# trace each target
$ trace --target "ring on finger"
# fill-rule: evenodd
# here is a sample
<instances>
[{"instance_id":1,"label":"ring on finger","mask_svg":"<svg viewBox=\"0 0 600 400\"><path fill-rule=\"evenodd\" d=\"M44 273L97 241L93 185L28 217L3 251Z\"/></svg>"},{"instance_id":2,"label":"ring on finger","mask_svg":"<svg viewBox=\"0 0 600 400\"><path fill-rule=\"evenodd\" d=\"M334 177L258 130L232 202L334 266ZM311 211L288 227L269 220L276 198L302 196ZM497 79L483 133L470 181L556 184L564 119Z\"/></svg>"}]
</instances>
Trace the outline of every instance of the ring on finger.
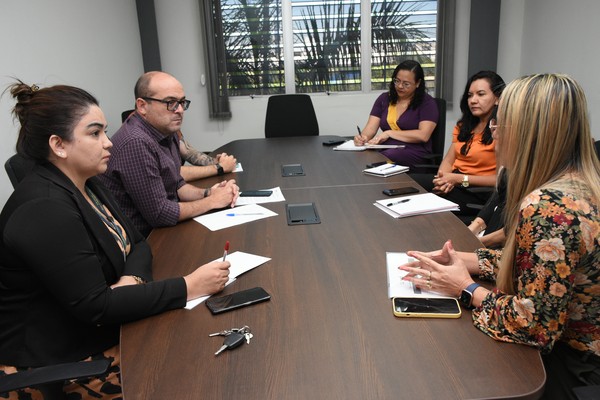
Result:
<instances>
[{"instance_id":1,"label":"ring on finger","mask_svg":"<svg viewBox=\"0 0 600 400\"><path fill-rule=\"evenodd\" d=\"M428 289L431 289L432 287L431 281L429 280L427 280L427 285Z\"/></svg>"}]
</instances>

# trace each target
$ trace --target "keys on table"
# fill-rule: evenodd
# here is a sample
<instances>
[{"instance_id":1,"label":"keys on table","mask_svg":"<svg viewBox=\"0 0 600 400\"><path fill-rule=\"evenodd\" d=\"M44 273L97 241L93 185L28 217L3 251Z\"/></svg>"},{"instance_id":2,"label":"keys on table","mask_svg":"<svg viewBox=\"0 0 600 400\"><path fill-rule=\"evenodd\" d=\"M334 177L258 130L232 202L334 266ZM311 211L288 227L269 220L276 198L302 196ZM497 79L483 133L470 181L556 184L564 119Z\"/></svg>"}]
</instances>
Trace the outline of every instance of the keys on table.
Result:
<instances>
[{"instance_id":1,"label":"keys on table","mask_svg":"<svg viewBox=\"0 0 600 400\"><path fill-rule=\"evenodd\" d=\"M245 326L241 328L234 328L230 330L225 330L215 333L209 334L209 337L222 336L226 336L223 344L215 354L218 355L222 352L229 349L233 349L241 345L244 340L249 344L250 340L253 336L248 326Z\"/></svg>"}]
</instances>

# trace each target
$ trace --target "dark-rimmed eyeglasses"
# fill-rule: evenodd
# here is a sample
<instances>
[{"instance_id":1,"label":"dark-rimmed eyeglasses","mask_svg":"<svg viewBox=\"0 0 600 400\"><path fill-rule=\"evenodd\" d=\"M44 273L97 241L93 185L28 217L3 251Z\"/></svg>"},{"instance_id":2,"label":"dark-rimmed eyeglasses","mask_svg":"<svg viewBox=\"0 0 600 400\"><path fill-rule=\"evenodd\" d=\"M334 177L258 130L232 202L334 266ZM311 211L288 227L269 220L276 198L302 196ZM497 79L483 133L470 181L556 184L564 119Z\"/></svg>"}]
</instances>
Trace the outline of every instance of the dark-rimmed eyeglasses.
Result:
<instances>
[{"instance_id":1,"label":"dark-rimmed eyeglasses","mask_svg":"<svg viewBox=\"0 0 600 400\"><path fill-rule=\"evenodd\" d=\"M142 97L142 99L152 101L160 102L166 104L166 106L168 111L175 112L178 108L180 106L182 107L184 111L188 109L191 102L192 101L184 99L182 100L177 100L173 99L169 100L163 99L158 99L150 97Z\"/></svg>"},{"instance_id":2,"label":"dark-rimmed eyeglasses","mask_svg":"<svg viewBox=\"0 0 600 400\"><path fill-rule=\"evenodd\" d=\"M413 83L406 81L402 81L396 78L395 78L391 81L393 82L395 86L401 86L405 89L406 89L410 88L413 84Z\"/></svg>"}]
</instances>

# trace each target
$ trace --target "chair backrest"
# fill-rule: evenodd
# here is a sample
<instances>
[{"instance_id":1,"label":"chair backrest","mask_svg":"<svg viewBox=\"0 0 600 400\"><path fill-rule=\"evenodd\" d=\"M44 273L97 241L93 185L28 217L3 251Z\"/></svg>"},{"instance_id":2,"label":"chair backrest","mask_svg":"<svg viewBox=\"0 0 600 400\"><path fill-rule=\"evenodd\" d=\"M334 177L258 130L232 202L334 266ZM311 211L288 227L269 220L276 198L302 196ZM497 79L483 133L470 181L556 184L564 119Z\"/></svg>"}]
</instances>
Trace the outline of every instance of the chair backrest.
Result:
<instances>
[{"instance_id":1,"label":"chair backrest","mask_svg":"<svg viewBox=\"0 0 600 400\"><path fill-rule=\"evenodd\" d=\"M439 117L438 122L431 136L432 140L432 152L437 155L438 153L443 159L444 152L446 132L446 100L439 98L435 98L439 113ZM441 158L439 161L441 162Z\"/></svg>"},{"instance_id":2,"label":"chair backrest","mask_svg":"<svg viewBox=\"0 0 600 400\"><path fill-rule=\"evenodd\" d=\"M129 117L129 115L135 111L134 109L130 110L123 111L121 115L122 123Z\"/></svg>"},{"instance_id":3,"label":"chair backrest","mask_svg":"<svg viewBox=\"0 0 600 400\"><path fill-rule=\"evenodd\" d=\"M16 188L17 184L32 170L35 165L35 162L18 154L15 154L8 159L5 163L5 169L13 187Z\"/></svg>"},{"instance_id":4,"label":"chair backrest","mask_svg":"<svg viewBox=\"0 0 600 400\"><path fill-rule=\"evenodd\" d=\"M286 94L269 96L267 108L265 126L265 138L280 137L305 136L318 136L319 132L318 123L312 101L310 96L306 94Z\"/></svg>"}]
</instances>

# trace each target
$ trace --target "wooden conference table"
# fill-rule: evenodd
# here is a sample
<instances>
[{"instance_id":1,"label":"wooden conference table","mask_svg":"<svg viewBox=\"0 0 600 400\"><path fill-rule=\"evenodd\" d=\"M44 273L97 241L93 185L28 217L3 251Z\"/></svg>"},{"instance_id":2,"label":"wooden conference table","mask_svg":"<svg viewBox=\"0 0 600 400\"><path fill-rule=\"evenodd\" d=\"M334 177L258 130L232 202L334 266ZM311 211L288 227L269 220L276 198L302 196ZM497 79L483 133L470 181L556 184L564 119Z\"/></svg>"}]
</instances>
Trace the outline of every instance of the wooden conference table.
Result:
<instances>
[{"instance_id":1,"label":"wooden conference table","mask_svg":"<svg viewBox=\"0 0 600 400\"><path fill-rule=\"evenodd\" d=\"M193 220L153 231L148 240L153 248L155 279L185 275L199 265L220 257L225 241L231 241L231 252L239 250L273 259L243 275L223 290L224 294L261 285L273 296L270 301L215 316L202 304L191 310L176 310L123 326L121 341L121 368L125 399L416 399L539 398L546 378L539 354L534 348L495 341L473 327L470 311L464 310L460 319L395 318L387 291L385 251L432 250L440 248L446 239L452 238L456 249L471 251L480 244L455 216L448 212L395 220L371 204L382 197L381 189L414 184L406 174L383 179L360 173L366 163L384 159L378 152L338 152L321 145L327 136L300 138L238 140L215 151L235 154L245 170L234 176L241 189L263 189L280 186L288 204L315 202L322 224L287 226L284 202L263 204L279 215L213 232ZM215 356L224 338L207 336L211 333L248 324L254 336L250 343ZM307 176L281 178L280 165L290 163L302 163Z\"/></svg>"}]
</instances>

